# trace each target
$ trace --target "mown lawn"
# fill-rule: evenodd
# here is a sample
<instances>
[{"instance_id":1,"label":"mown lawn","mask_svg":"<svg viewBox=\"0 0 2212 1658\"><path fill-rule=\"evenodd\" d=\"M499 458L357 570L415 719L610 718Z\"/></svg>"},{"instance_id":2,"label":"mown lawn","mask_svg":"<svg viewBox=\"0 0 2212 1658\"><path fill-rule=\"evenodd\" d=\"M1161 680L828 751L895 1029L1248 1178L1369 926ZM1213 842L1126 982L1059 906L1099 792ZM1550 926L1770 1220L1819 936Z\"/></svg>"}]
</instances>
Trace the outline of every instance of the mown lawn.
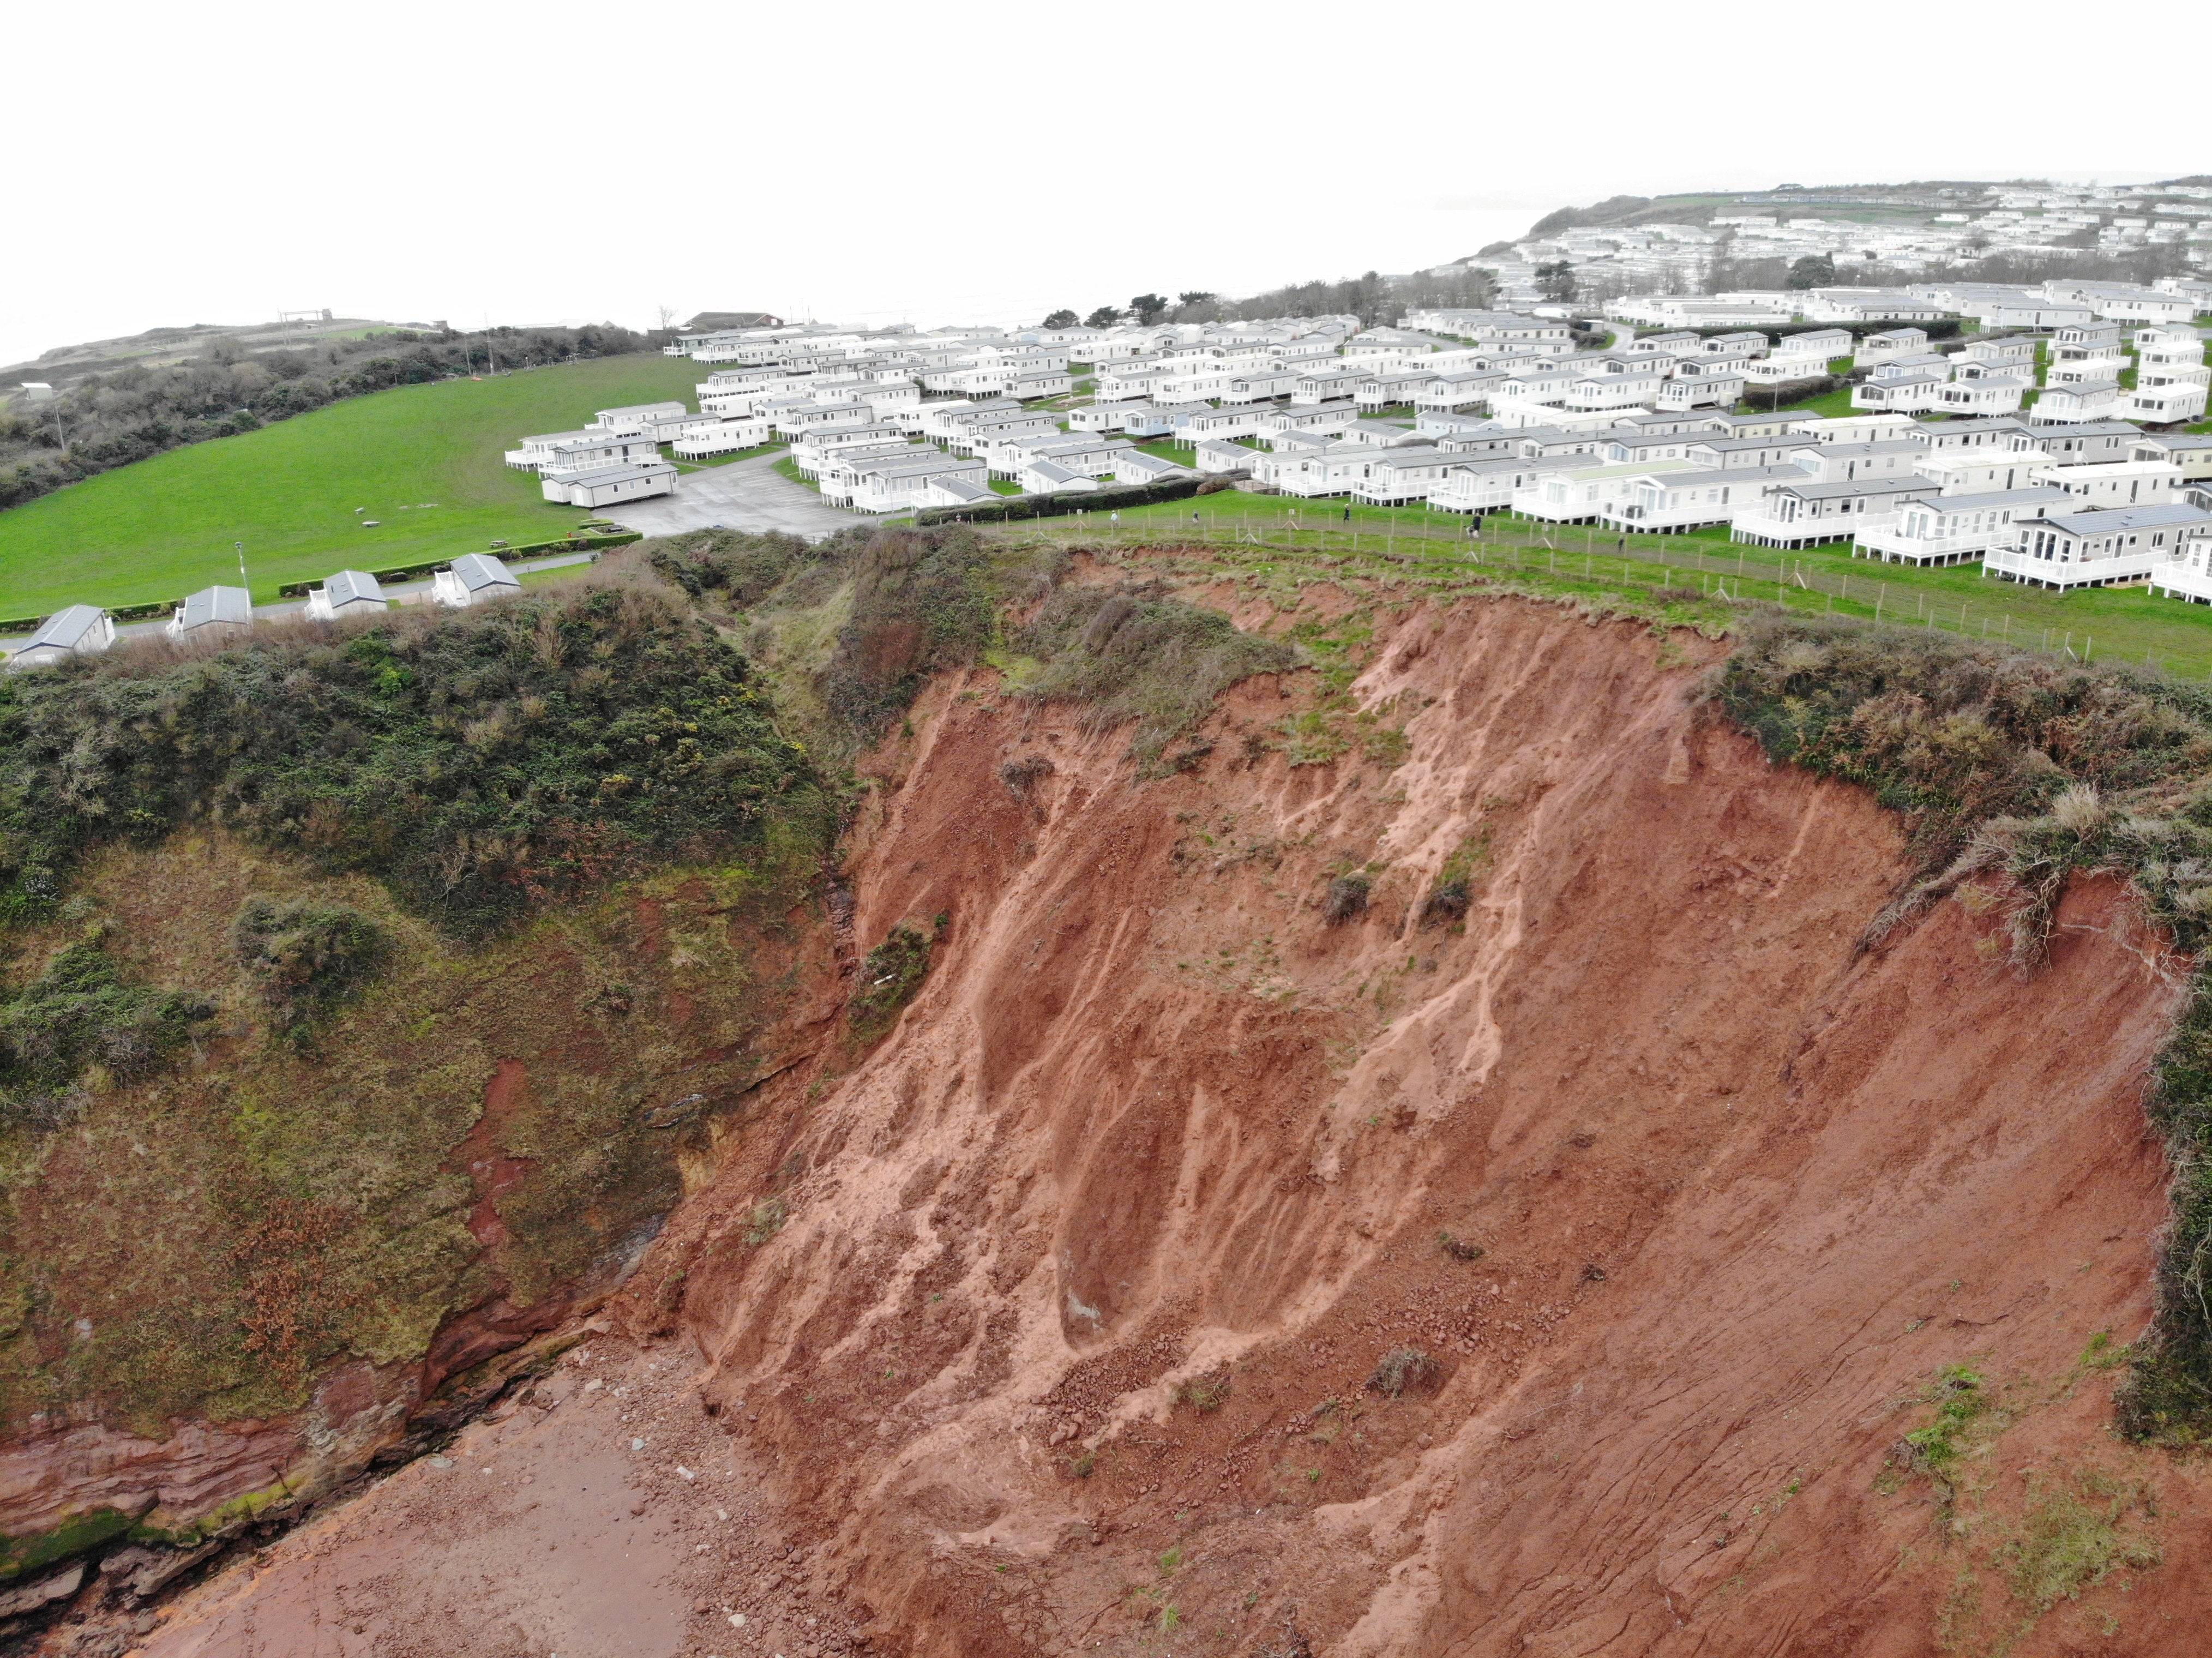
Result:
<instances>
[{"instance_id":1,"label":"mown lawn","mask_svg":"<svg viewBox=\"0 0 2212 1658\"><path fill-rule=\"evenodd\" d=\"M237 580L236 541L243 541L255 599L275 601L280 582L324 577L341 567L374 569L486 549L494 538L519 543L550 538L592 514L543 501L536 476L507 469L501 457L522 435L584 426L599 408L680 398L690 404L701 365L652 353L543 367L489 380L438 382L357 398L242 435L191 446L90 479L0 515L0 617L44 615L75 601L111 607L169 599L212 582Z\"/></svg>"},{"instance_id":2,"label":"mown lawn","mask_svg":"<svg viewBox=\"0 0 2212 1658\"><path fill-rule=\"evenodd\" d=\"M1564 579L1585 573L1600 584L1668 582L1918 624L2057 653L2088 651L2095 660L2152 661L2176 677L2212 678L2212 608L2154 596L2144 588L2078 589L2065 594L1982 576L1978 564L1924 569L1851 557L1849 542L1789 552L1731 543L1725 529L1625 539L1631 560L1607 556L1621 540L1611 532L1492 516L1484 520L1479 543L1468 539L1468 517L1417 507L1387 508L1349 505L1342 497L1307 501L1225 491L1195 499L1121 508L1121 540L1196 536L1257 557L1269 545L1327 554L1378 552L1406 559L1532 559ZM1097 537L1098 525L1046 519L1044 533Z\"/></svg>"}]
</instances>

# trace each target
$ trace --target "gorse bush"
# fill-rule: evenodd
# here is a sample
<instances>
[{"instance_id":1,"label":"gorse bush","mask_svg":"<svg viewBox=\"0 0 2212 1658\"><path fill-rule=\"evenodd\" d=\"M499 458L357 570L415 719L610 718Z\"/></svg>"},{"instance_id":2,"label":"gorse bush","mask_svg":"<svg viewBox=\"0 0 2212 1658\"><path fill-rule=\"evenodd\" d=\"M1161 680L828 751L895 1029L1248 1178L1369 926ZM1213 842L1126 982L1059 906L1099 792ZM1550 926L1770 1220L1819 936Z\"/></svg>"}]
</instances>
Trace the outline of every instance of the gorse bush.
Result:
<instances>
[{"instance_id":1,"label":"gorse bush","mask_svg":"<svg viewBox=\"0 0 2212 1658\"><path fill-rule=\"evenodd\" d=\"M415 615L360 632L307 628L191 660L131 651L0 681L0 911L20 920L58 896L63 874L85 849L106 841L152 841L191 821L219 823L330 869L378 875L402 902L458 936L483 936L538 903L659 858L717 858L771 837L826 842L831 817L808 756L781 735L742 656L665 590L634 584L575 587L447 618Z\"/></svg>"},{"instance_id":2,"label":"gorse bush","mask_svg":"<svg viewBox=\"0 0 2212 1658\"><path fill-rule=\"evenodd\" d=\"M2024 971L2038 964L2069 876L2104 872L2127 879L2148 920L2198 962L2184 1012L2157 1060L2148 1108L2174 1165L2173 1212L2158 1275L2156 1321L2119 1395L2121 1426L2136 1437L2185 1442L2212 1436L2212 1008L2203 961L2212 940L2212 694L2115 670L2063 664L1940 635L1776 614L1751 624L1744 645L1719 668L1713 695L1757 736L1770 756L1860 782L1902 814L1919 872L1870 928L1870 937L1979 875L2006 877L2007 954Z\"/></svg>"},{"instance_id":3,"label":"gorse bush","mask_svg":"<svg viewBox=\"0 0 2212 1658\"><path fill-rule=\"evenodd\" d=\"M1005 598L1006 553L967 529L879 530L861 544L855 564L853 608L825 673L824 698L832 714L863 740L881 734L915 697L930 672L975 660L995 637L1000 605Z\"/></svg>"},{"instance_id":4,"label":"gorse bush","mask_svg":"<svg viewBox=\"0 0 2212 1658\"><path fill-rule=\"evenodd\" d=\"M1226 616L1175 599L1158 583L1105 589L1063 586L1047 600L1016 641L1020 650L1045 662L1042 670L1023 688L1026 696L1088 703L1088 723L1099 731L1134 721L1131 747L1144 776L1164 771L1160 756L1167 744L1206 717L1223 692L1255 674L1286 671L1301 665L1295 646L1240 630Z\"/></svg>"},{"instance_id":5,"label":"gorse bush","mask_svg":"<svg viewBox=\"0 0 2212 1658\"><path fill-rule=\"evenodd\" d=\"M241 967L255 982L270 1011L272 1029L279 1035L302 1035L377 975L387 960L391 944L384 928L372 917L349 905L310 899L282 902L257 896L246 901L234 923L231 939Z\"/></svg>"},{"instance_id":6,"label":"gorse bush","mask_svg":"<svg viewBox=\"0 0 2212 1658\"><path fill-rule=\"evenodd\" d=\"M646 543L646 557L655 572L696 599L712 595L741 609L757 604L797 573L841 565L837 545L817 545L790 534L708 531Z\"/></svg>"},{"instance_id":7,"label":"gorse bush","mask_svg":"<svg viewBox=\"0 0 2212 1658\"><path fill-rule=\"evenodd\" d=\"M929 972L934 941L945 921L940 916L937 929L927 932L907 921L896 925L883 941L866 954L857 973L856 987L848 1003L849 1029L856 1038L868 1042L887 1031L898 1013L918 990Z\"/></svg>"},{"instance_id":8,"label":"gorse bush","mask_svg":"<svg viewBox=\"0 0 2212 1658\"><path fill-rule=\"evenodd\" d=\"M62 949L39 975L0 1003L0 1123L38 1129L52 1127L69 1114L70 1090L88 1067L96 1065L124 1081L145 1076L165 1064L213 1011L197 998L125 982L112 960L94 944L77 941Z\"/></svg>"}]
</instances>

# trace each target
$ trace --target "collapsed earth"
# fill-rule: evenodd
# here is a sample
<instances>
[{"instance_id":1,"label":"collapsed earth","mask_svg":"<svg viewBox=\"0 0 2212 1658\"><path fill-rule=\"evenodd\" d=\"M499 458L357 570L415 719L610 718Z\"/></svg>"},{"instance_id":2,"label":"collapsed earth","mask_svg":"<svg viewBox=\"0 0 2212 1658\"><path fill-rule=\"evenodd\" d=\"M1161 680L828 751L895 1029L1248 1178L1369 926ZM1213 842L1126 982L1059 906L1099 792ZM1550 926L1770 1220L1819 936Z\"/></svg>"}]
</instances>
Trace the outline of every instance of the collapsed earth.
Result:
<instances>
[{"instance_id":1,"label":"collapsed earth","mask_svg":"<svg viewBox=\"0 0 2212 1658\"><path fill-rule=\"evenodd\" d=\"M3 1005L0 1507L7 1640L37 1654L2187 1654L2201 1644L2212 1339L2201 1289L2212 1081L2197 963L2212 908L2212 695L2150 675L1669 588L1505 574L1458 556L1096 545L948 527L648 539L579 577L462 614L293 623L215 650L150 640L0 684L0 851L13 959Z\"/></svg>"}]
</instances>

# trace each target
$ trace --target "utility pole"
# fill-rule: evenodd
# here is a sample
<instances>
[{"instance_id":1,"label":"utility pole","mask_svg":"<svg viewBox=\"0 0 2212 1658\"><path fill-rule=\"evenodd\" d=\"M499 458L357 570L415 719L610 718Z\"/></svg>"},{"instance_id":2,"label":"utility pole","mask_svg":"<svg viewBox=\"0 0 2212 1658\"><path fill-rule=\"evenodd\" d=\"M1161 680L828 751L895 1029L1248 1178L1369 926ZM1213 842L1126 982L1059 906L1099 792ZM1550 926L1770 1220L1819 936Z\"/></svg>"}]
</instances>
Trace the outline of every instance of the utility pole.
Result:
<instances>
[{"instance_id":1,"label":"utility pole","mask_svg":"<svg viewBox=\"0 0 2212 1658\"><path fill-rule=\"evenodd\" d=\"M250 586L247 577L242 540L234 543L238 555L240 575L240 586L247 592L249 616L252 610Z\"/></svg>"}]
</instances>

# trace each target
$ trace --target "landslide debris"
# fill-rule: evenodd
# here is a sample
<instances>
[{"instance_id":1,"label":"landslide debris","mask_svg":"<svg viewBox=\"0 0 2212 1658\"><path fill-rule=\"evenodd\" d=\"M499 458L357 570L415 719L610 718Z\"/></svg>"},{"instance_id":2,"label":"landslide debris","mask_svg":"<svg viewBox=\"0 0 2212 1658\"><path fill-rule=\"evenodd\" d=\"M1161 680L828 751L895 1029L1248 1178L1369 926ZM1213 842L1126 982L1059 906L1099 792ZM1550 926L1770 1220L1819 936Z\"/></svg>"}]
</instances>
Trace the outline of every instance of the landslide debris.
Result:
<instances>
[{"instance_id":1,"label":"landslide debris","mask_svg":"<svg viewBox=\"0 0 2212 1658\"><path fill-rule=\"evenodd\" d=\"M2175 1169L2172 1225L2162 1244L2155 1322L2137 1348L2118 1405L2122 1428L2136 1438L2185 1445L2212 1435L2212 1303L2205 1264L2212 1248L2212 1012L2204 952L2212 938L2212 691L2118 668L2074 665L1933 633L1768 613L1753 618L1714 680L1715 700L1756 735L1771 757L1862 784L1900 816L1919 866L1915 878L1870 923L1870 939L1963 887L2003 917L2002 957L2024 972L2045 962L2057 907L2074 878L2104 873L2124 879L2140 907L2140 919L2192 963L2187 999L2155 1063L2147 1108Z\"/></svg>"}]
</instances>

